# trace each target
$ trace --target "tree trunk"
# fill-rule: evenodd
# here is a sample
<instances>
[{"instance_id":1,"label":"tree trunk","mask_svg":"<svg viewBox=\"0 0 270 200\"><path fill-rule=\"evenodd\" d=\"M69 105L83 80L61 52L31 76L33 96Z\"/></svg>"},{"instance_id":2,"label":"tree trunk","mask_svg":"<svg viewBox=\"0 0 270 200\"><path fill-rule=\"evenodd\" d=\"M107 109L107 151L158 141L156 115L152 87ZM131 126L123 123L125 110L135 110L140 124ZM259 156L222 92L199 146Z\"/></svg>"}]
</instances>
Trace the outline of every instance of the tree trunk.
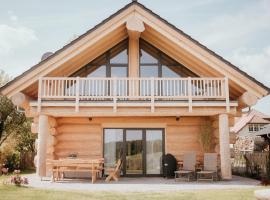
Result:
<instances>
[{"instance_id":1,"label":"tree trunk","mask_svg":"<svg viewBox=\"0 0 270 200\"><path fill-rule=\"evenodd\" d=\"M0 143L2 141L2 137L4 130L4 121L1 120L0 123ZM0 145L1 147L1 143Z\"/></svg>"}]
</instances>

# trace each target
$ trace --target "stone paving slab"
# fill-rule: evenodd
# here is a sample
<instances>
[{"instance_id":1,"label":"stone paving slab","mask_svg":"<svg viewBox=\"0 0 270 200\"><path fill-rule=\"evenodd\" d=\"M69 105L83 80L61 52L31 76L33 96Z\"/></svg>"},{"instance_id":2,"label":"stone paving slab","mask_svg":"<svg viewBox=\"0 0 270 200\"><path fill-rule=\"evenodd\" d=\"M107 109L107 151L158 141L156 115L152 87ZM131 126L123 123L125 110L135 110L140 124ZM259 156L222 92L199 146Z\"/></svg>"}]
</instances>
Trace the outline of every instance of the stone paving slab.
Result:
<instances>
[{"instance_id":1,"label":"stone paving slab","mask_svg":"<svg viewBox=\"0 0 270 200\"><path fill-rule=\"evenodd\" d=\"M209 181L193 182L187 182L177 181L176 183L174 179L167 179L156 177L131 178L123 177L125 178L120 178L119 182L111 182L107 183L103 180L99 180L93 184L91 183L90 179L67 179L60 182L56 182L52 183L49 179L45 179L41 181L40 178L33 174L34 175L26 175L29 180L29 186L32 187L44 189L67 190L95 191L118 192L162 192L171 191L194 190L222 189L244 189L253 188L259 185L260 182L252 179L235 176L233 178L231 181L223 181L213 182Z\"/></svg>"}]
</instances>

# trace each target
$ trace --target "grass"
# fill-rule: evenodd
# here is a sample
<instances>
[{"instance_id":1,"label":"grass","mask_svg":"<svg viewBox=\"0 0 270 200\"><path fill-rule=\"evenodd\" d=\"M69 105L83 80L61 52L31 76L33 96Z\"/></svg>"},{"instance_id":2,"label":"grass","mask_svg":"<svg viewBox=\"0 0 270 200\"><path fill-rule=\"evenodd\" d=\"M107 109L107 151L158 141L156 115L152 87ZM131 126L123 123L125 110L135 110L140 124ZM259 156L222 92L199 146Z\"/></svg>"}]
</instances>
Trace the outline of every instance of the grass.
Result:
<instances>
[{"instance_id":1,"label":"grass","mask_svg":"<svg viewBox=\"0 0 270 200\"><path fill-rule=\"evenodd\" d=\"M40 190L31 188L2 185L0 188L0 199L3 200L19 199L22 200L43 200L47 199L54 200L71 200L75 199L86 200L96 200L94 199L105 200L109 199L112 200L137 200L141 199L146 200L153 200L151 199L160 200L216 200L254 200L253 190L216 190L181 192L159 193L119 193L97 192L76 192L64 191L44 190Z\"/></svg>"}]
</instances>

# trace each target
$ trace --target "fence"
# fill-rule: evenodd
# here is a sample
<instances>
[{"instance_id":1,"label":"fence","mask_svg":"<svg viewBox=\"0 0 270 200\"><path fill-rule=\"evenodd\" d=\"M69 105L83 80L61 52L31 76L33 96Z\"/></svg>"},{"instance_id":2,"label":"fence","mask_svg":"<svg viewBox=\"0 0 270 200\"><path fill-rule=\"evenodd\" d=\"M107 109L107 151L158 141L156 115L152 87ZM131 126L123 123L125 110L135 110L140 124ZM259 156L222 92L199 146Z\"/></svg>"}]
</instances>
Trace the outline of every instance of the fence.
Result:
<instances>
[{"instance_id":1,"label":"fence","mask_svg":"<svg viewBox=\"0 0 270 200\"><path fill-rule=\"evenodd\" d=\"M232 168L233 174L246 176L254 178L261 179L262 177L266 177L269 173L268 171L270 171L269 168L269 152L240 152L236 154L235 155L233 159L232 166Z\"/></svg>"}]
</instances>

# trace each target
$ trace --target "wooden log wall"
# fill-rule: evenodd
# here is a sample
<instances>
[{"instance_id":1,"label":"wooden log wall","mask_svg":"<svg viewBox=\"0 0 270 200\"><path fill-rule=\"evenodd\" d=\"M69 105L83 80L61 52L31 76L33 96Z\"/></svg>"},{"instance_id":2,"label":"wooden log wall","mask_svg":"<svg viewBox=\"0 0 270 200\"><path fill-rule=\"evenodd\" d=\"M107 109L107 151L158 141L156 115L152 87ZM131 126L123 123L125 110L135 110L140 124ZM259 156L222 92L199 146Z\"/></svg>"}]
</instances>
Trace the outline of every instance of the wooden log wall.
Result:
<instances>
[{"instance_id":1,"label":"wooden log wall","mask_svg":"<svg viewBox=\"0 0 270 200\"><path fill-rule=\"evenodd\" d=\"M58 141L56 137L57 137L57 122L55 118L51 117L49 119L49 132L47 140L47 159L56 159L55 150L56 144L57 146Z\"/></svg>"},{"instance_id":2,"label":"wooden log wall","mask_svg":"<svg viewBox=\"0 0 270 200\"><path fill-rule=\"evenodd\" d=\"M103 156L103 128L165 128L165 152L173 154L177 159L181 160L184 153L190 151L196 151L198 155L198 159L201 160L203 153L198 137L200 133L200 126L207 119L203 117L180 117L178 122L175 117L155 117L147 118L137 117L129 118L118 117L116 118L57 118L57 133L56 137L57 141L54 154L56 159L64 158L71 154L76 154L81 158L99 158Z\"/></svg>"},{"instance_id":3,"label":"wooden log wall","mask_svg":"<svg viewBox=\"0 0 270 200\"><path fill-rule=\"evenodd\" d=\"M76 154L80 158L101 158L102 156L103 143L102 142L102 130L100 124L94 124L90 122L88 118L59 118L57 121L58 126L57 127L57 133L56 138L58 142L55 148L55 155L57 159L61 158L65 158L72 154Z\"/></svg>"},{"instance_id":4,"label":"wooden log wall","mask_svg":"<svg viewBox=\"0 0 270 200\"><path fill-rule=\"evenodd\" d=\"M178 160L182 160L183 158L183 154L186 152L191 151L195 151L197 154L197 159L200 160L202 159L203 151L199 141L200 127L204 122L205 120L204 118L196 117L184 117L179 119L180 123L172 124L168 124L166 131L165 143L166 149L166 153L170 153L174 155L177 159Z\"/></svg>"}]
</instances>

